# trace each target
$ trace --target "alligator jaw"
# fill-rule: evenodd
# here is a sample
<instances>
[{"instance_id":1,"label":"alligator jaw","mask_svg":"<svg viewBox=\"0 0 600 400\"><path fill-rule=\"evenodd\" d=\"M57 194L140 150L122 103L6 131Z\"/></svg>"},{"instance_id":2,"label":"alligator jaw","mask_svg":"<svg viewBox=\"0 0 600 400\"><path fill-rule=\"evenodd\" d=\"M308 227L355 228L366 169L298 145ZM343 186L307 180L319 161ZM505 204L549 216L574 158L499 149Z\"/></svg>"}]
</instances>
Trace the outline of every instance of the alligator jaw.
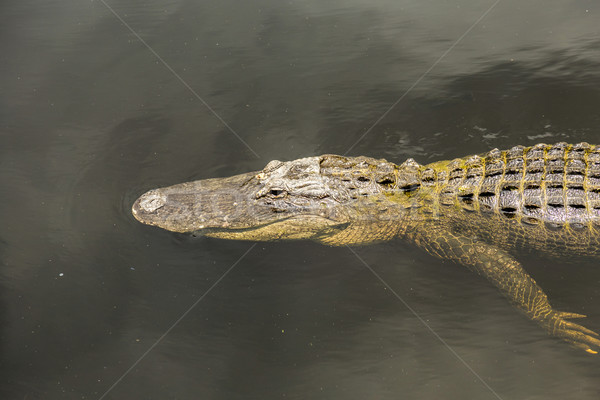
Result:
<instances>
[{"instance_id":1,"label":"alligator jaw","mask_svg":"<svg viewBox=\"0 0 600 400\"><path fill-rule=\"evenodd\" d=\"M395 180L394 176L395 166L384 160L377 160L364 157L349 158L332 155L324 155L303 158L288 162L272 161L260 171L230 177L201 180L152 190L142 195L133 205L132 212L136 219L143 223L176 232L186 232L226 239L261 241L295 239L310 239L329 244L359 244L381 240L380 236L386 236L396 225L388 229L384 235L378 235L377 227L382 224L388 226L390 214L397 220L403 213L403 207L385 200L383 192L391 190Z\"/></svg>"},{"instance_id":2,"label":"alligator jaw","mask_svg":"<svg viewBox=\"0 0 600 400\"><path fill-rule=\"evenodd\" d=\"M247 173L226 178L200 180L151 190L140 196L134 203L132 207L132 213L138 221L148 225L156 226L174 232L195 232L207 228L213 229L240 228L246 228L255 224L253 213L249 208L253 205L249 201L249 194L245 184L254 177L256 173Z\"/></svg>"},{"instance_id":3,"label":"alligator jaw","mask_svg":"<svg viewBox=\"0 0 600 400\"><path fill-rule=\"evenodd\" d=\"M264 241L269 240L296 239L316 239L324 235L331 235L345 228L348 224L337 220L329 209L309 204L291 204L284 202L276 205L275 200L265 199L261 193L269 192L268 187L261 183L261 176L257 171L225 178L216 178L184 183L172 186L150 190L139 197L132 206L132 213L139 222L171 231L227 239Z\"/></svg>"},{"instance_id":4,"label":"alligator jaw","mask_svg":"<svg viewBox=\"0 0 600 400\"><path fill-rule=\"evenodd\" d=\"M303 239L318 240L323 237L329 237L347 228L348 223L339 223L327 218L315 215L305 215L301 217L292 217L274 221L261 225L243 229L230 229L224 228L218 229L206 228L194 233L198 235L221 239L238 240L263 241L290 240L299 240Z\"/></svg>"}]
</instances>

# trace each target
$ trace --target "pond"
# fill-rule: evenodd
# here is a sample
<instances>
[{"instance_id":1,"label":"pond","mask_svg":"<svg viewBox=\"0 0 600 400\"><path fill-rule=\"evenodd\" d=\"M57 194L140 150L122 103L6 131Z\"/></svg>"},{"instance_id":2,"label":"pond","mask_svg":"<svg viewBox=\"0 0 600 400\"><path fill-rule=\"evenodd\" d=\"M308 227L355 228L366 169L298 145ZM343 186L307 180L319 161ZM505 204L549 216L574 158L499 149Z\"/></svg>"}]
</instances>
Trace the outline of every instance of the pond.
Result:
<instances>
[{"instance_id":1,"label":"pond","mask_svg":"<svg viewBox=\"0 0 600 400\"><path fill-rule=\"evenodd\" d=\"M0 138L0 262L0 396L7 399L362 399L367 398L444 399L597 399L600 393L599 359L551 337L512 307L490 283L460 265L440 261L400 240L350 249L302 241L258 243L220 240L173 233L140 224L131 215L131 204L145 190L191 180L232 175L262 169L271 159L288 160L327 153L371 156L399 163L410 157L424 163L541 142L600 143L600 35L597 2L531 1L287 1L57 1L4 3L0 15ZM584 326L600 332L600 270L596 261L556 259L529 253L517 256L558 309L585 314Z\"/></svg>"}]
</instances>

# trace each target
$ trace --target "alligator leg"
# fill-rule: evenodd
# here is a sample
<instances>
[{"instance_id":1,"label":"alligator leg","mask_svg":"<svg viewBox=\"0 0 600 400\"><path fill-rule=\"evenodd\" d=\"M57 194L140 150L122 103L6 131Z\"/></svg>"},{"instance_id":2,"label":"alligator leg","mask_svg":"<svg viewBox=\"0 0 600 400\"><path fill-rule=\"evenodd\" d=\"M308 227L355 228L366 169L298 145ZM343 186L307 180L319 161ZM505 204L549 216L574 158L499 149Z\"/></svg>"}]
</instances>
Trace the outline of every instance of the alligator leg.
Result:
<instances>
[{"instance_id":1,"label":"alligator leg","mask_svg":"<svg viewBox=\"0 0 600 400\"><path fill-rule=\"evenodd\" d=\"M600 350L600 340L597 333L567 320L574 318L583 318L585 315L554 310L549 303L546 295L531 276L524 270L519 262L506 252L494 246L457 234L446 231L433 234L430 229L425 235L415 234L414 239L417 244L433 255L445 259L449 259L465 265L485 277L502 291L505 296L531 319L546 329L551 335L556 336L590 353L595 354Z\"/></svg>"}]
</instances>

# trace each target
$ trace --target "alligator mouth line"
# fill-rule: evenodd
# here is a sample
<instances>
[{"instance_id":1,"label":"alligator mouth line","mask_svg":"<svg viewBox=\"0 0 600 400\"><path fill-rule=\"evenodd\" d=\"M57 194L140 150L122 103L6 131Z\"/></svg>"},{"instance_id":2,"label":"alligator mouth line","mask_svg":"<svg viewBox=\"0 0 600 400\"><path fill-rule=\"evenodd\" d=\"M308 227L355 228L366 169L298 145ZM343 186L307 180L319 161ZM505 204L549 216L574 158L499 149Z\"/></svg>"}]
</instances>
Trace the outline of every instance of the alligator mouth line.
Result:
<instances>
[{"instance_id":1,"label":"alligator mouth line","mask_svg":"<svg viewBox=\"0 0 600 400\"><path fill-rule=\"evenodd\" d=\"M190 233L196 236L205 236L214 233L228 232L231 233L240 233L256 231L276 224L283 223L296 220L301 221L306 221L307 217L313 220L315 219L327 221L327 228L332 229L345 229L350 223L338 222L330 218L328 218L318 215L303 215L302 217L292 216L265 223L254 225L250 227L233 228L227 227L207 227L198 229Z\"/></svg>"}]
</instances>

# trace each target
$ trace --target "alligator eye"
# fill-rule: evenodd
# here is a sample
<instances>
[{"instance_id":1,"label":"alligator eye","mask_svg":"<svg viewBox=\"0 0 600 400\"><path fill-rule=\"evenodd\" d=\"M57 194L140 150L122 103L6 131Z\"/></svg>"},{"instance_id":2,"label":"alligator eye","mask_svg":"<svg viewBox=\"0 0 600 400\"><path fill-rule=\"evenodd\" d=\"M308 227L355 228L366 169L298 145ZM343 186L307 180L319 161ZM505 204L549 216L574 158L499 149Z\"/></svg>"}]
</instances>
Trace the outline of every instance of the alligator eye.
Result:
<instances>
[{"instance_id":1,"label":"alligator eye","mask_svg":"<svg viewBox=\"0 0 600 400\"><path fill-rule=\"evenodd\" d=\"M284 194L284 190L278 189L271 189L270 192L271 195L275 197L280 196Z\"/></svg>"}]
</instances>

